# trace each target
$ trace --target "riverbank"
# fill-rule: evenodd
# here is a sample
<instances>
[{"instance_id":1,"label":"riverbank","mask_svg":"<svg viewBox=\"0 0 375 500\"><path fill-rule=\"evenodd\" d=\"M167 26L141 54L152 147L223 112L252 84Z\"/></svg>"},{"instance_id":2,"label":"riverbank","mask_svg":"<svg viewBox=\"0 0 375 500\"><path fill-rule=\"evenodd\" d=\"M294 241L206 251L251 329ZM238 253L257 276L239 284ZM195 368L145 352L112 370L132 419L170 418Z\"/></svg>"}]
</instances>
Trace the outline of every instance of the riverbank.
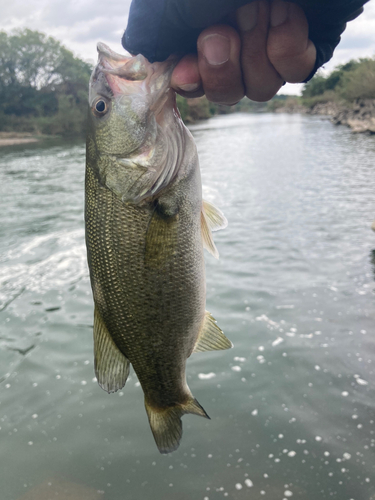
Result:
<instances>
[{"instance_id":1,"label":"riverbank","mask_svg":"<svg viewBox=\"0 0 375 500\"><path fill-rule=\"evenodd\" d=\"M332 122L337 125L345 125L350 127L353 132L358 133L366 133L375 134L375 99L359 99L351 105L353 106L340 109L332 116Z\"/></svg>"},{"instance_id":2,"label":"riverbank","mask_svg":"<svg viewBox=\"0 0 375 500\"><path fill-rule=\"evenodd\" d=\"M0 132L0 147L6 146L10 146L23 144L39 142L40 138L37 137L30 133L12 132Z\"/></svg>"},{"instance_id":3,"label":"riverbank","mask_svg":"<svg viewBox=\"0 0 375 500\"><path fill-rule=\"evenodd\" d=\"M333 124L349 126L354 133L366 133L375 134L375 99L358 99L351 104L337 101L318 102L311 106L307 106L302 103L300 97L291 97L284 100L278 100L267 103L257 103L244 99L234 107L219 106L211 103L204 97L196 99L184 99L179 96L178 102L182 118L187 123L194 123L218 114L224 114L236 112L255 113L268 112L328 116ZM0 132L0 147L18 145L30 143L35 143L47 138L52 139L57 136L38 135L27 132Z\"/></svg>"},{"instance_id":4,"label":"riverbank","mask_svg":"<svg viewBox=\"0 0 375 500\"><path fill-rule=\"evenodd\" d=\"M242 112L253 113L268 112L328 116L333 124L338 125L344 125L350 127L354 133L366 133L375 134L375 99L366 99L360 98L350 102L336 98L329 100L316 101L310 104L309 101L304 101L303 97L293 96L279 96L267 103L254 103L247 99L243 99L236 105L232 107L219 106L208 102L204 96L197 99L184 99L178 96L178 102L182 118L187 123L194 123L218 114L227 114L235 112Z\"/></svg>"},{"instance_id":5,"label":"riverbank","mask_svg":"<svg viewBox=\"0 0 375 500\"><path fill-rule=\"evenodd\" d=\"M277 113L298 113L310 115L321 115L330 117L332 123L336 125L344 125L350 127L354 133L366 133L375 134L375 99L358 99L351 103L338 102L334 101L319 102L310 107L301 104L298 99L291 99L290 101L286 101L284 105L274 110Z\"/></svg>"}]
</instances>

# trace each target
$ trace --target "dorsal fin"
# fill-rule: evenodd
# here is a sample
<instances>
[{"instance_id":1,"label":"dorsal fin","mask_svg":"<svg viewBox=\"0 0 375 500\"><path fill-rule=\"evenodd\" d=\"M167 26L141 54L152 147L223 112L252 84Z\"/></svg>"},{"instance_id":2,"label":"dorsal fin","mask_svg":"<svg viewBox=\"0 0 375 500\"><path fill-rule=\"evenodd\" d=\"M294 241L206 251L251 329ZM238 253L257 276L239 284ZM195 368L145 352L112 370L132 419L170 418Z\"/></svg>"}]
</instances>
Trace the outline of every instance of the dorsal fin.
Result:
<instances>
[{"instance_id":1,"label":"dorsal fin","mask_svg":"<svg viewBox=\"0 0 375 500\"><path fill-rule=\"evenodd\" d=\"M94 347L95 373L100 387L109 393L114 392L124 387L130 370L130 362L120 351L113 340L96 306L95 305L94 318Z\"/></svg>"},{"instance_id":2,"label":"dorsal fin","mask_svg":"<svg viewBox=\"0 0 375 500\"><path fill-rule=\"evenodd\" d=\"M233 347L232 343L224 334L217 324L216 321L210 313L206 310L203 326L200 333L194 348L193 352L201 352L217 350L223 350L228 349Z\"/></svg>"},{"instance_id":3,"label":"dorsal fin","mask_svg":"<svg viewBox=\"0 0 375 500\"><path fill-rule=\"evenodd\" d=\"M208 250L215 258L219 259L219 253L214 243L212 235L212 231L214 231L225 228L228 224L227 220L220 210L218 209L212 204L204 200L203 201L202 205L201 218L201 230L204 248Z\"/></svg>"},{"instance_id":4,"label":"dorsal fin","mask_svg":"<svg viewBox=\"0 0 375 500\"><path fill-rule=\"evenodd\" d=\"M216 258L218 259L219 257L219 253L216 247L212 237L212 233L208 225L206 216L205 215L203 210L202 209L201 216L201 230L203 245L204 248Z\"/></svg>"},{"instance_id":5,"label":"dorsal fin","mask_svg":"<svg viewBox=\"0 0 375 500\"><path fill-rule=\"evenodd\" d=\"M206 216L207 222L209 227L211 231L215 231L226 228L228 224L227 220L223 213L216 207L211 203L203 199L203 209Z\"/></svg>"}]
</instances>

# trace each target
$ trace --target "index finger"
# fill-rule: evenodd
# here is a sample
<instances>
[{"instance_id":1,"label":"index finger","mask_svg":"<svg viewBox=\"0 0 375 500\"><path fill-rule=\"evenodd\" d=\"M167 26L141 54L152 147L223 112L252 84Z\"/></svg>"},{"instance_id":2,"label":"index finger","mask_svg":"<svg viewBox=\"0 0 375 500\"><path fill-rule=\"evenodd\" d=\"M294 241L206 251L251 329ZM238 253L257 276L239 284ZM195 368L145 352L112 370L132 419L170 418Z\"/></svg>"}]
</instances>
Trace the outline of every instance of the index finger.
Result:
<instances>
[{"instance_id":1,"label":"index finger","mask_svg":"<svg viewBox=\"0 0 375 500\"><path fill-rule=\"evenodd\" d=\"M171 87L182 96L189 98L199 97L204 95L201 78L199 72L197 55L190 54L183 57L177 65L172 74L171 83Z\"/></svg>"}]
</instances>

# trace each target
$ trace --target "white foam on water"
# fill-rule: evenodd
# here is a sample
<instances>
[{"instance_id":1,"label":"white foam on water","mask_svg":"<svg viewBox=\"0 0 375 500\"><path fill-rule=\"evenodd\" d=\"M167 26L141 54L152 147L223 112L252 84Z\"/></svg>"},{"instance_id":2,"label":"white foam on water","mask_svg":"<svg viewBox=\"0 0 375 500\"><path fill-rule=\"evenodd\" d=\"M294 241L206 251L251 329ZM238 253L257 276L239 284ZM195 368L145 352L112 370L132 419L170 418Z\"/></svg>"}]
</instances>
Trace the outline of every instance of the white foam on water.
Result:
<instances>
[{"instance_id":1,"label":"white foam on water","mask_svg":"<svg viewBox=\"0 0 375 500\"><path fill-rule=\"evenodd\" d=\"M272 342L272 346L276 346L282 343L283 341L284 343L284 339L282 337L278 337Z\"/></svg>"},{"instance_id":2,"label":"white foam on water","mask_svg":"<svg viewBox=\"0 0 375 500\"><path fill-rule=\"evenodd\" d=\"M269 326L274 328L279 327L279 323L276 322L270 319L267 315L263 314L260 316L256 317L256 321L262 321L266 323Z\"/></svg>"},{"instance_id":3,"label":"white foam on water","mask_svg":"<svg viewBox=\"0 0 375 500\"><path fill-rule=\"evenodd\" d=\"M21 290L26 290L34 292L43 292L48 290L60 288L76 281L89 274L86 261L86 249L84 239L84 229L67 232L57 232L44 236L37 236L30 241L22 245L16 250L11 250L3 256L3 263L0 269L0 281L3 285L0 295L0 300L6 302ZM35 257L41 255L41 260L35 262ZM22 258L22 262L16 261Z\"/></svg>"},{"instance_id":4,"label":"white foam on water","mask_svg":"<svg viewBox=\"0 0 375 500\"><path fill-rule=\"evenodd\" d=\"M198 374L198 378L201 380L206 380L211 379L217 376L216 375L214 372L211 372L206 374L204 373L200 373Z\"/></svg>"},{"instance_id":5,"label":"white foam on water","mask_svg":"<svg viewBox=\"0 0 375 500\"><path fill-rule=\"evenodd\" d=\"M365 380L358 377L357 379L356 377L356 382L360 385L368 385L368 382Z\"/></svg>"}]
</instances>

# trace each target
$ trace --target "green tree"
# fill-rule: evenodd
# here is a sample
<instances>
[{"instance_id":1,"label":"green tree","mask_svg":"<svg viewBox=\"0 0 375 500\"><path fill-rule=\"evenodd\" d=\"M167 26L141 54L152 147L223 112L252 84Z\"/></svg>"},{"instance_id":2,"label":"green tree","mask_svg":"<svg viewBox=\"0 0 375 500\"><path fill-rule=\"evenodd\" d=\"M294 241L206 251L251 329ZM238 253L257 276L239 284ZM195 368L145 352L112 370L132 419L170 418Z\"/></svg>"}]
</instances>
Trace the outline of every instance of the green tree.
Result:
<instances>
[{"instance_id":1,"label":"green tree","mask_svg":"<svg viewBox=\"0 0 375 500\"><path fill-rule=\"evenodd\" d=\"M316 74L310 81L306 83L302 92L302 96L305 98L314 97L318 95L320 95L324 93L326 89L326 78L320 74Z\"/></svg>"},{"instance_id":2,"label":"green tree","mask_svg":"<svg viewBox=\"0 0 375 500\"><path fill-rule=\"evenodd\" d=\"M340 93L343 98L348 101L353 101L357 99L375 99L375 60L371 59L362 59L359 63L354 66L351 71L346 72L342 79L342 85L341 83Z\"/></svg>"},{"instance_id":3,"label":"green tree","mask_svg":"<svg viewBox=\"0 0 375 500\"><path fill-rule=\"evenodd\" d=\"M306 83L302 92L302 100L307 105L312 105L318 102L322 102L330 100L343 99L351 101L358 98L374 98L375 92L374 71L375 63L374 59L366 59L352 60L345 64L337 66L327 77L319 73Z\"/></svg>"},{"instance_id":4,"label":"green tree","mask_svg":"<svg viewBox=\"0 0 375 500\"><path fill-rule=\"evenodd\" d=\"M76 135L79 128L83 133L87 106L87 91L90 74L92 69L89 64L77 58L58 41L39 32L25 29L8 34L0 31L0 129L14 129L66 135L72 134Z\"/></svg>"}]
</instances>

